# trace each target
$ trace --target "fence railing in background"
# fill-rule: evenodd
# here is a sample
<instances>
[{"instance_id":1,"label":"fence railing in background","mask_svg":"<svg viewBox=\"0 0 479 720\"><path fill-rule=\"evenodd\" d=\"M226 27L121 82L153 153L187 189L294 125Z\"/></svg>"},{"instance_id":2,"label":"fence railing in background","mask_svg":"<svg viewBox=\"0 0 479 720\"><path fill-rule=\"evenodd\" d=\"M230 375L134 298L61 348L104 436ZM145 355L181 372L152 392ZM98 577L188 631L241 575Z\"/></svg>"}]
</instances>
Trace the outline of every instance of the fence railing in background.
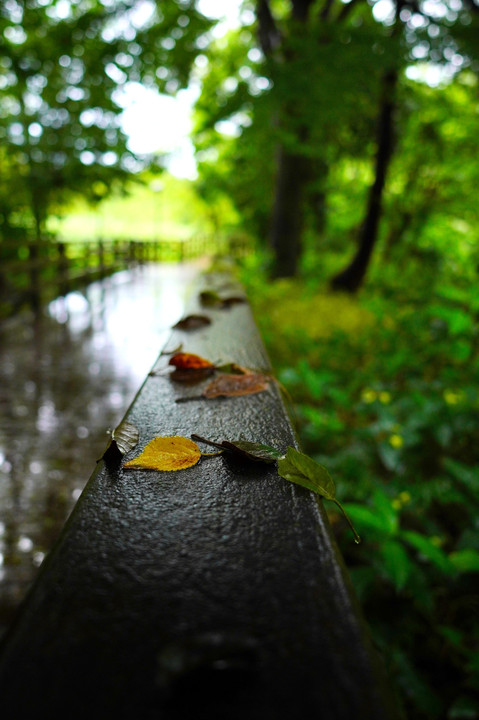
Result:
<instances>
[{"instance_id":1,"label":"fence railing in background","mask_svg":"<svg viewBox=\"0 0 479 720\"><path fill-rule=\"evenodd\" d=\"M156 240L147 241L116 239L85 241L44 241L40 243L28 241L0 242L0 319L13 315L24 307L30 306L34 311L38 311L42 304L58 296L124 269L151 262L181 262L194 259L205 255L243 257L250 251L250 244L244 236L215 237L207 235L199 235L180 241Z\"/></svg>"}]
</instances>

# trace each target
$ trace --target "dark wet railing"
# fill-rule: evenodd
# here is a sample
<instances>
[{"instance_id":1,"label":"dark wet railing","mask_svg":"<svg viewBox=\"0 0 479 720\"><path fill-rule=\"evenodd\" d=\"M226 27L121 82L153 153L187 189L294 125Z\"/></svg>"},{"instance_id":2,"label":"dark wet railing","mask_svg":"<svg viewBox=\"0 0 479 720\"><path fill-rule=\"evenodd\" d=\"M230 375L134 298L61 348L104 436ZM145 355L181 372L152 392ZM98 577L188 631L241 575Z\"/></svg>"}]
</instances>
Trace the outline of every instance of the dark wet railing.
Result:
<instances>
[{"instance_id":1,"label":"dark wet railing","mask_svg":"<svg viewBox=\"0 0 479 720\"><path fill-rule=\"evenodd\" d=\"M40 573L36 583L0 647L0 705L8 717L46 717L187 720L270 720L320 718L324 720L398 720L400 715L358 607L322 504L312 493L281 478L274 464L238 461L226 455L203 458L178 472L159 472L155 469L126 469L119 454L114 452L104 454ZM209 324L193 334L183 328L175 330L125 417L137 429L139 440L130 457L138 454L154 436L202 437L263 442L283 451L298 444L277 385L271 380L261 391L222 398L198 394L198 388L169 378L171 348L183 346L184 350L251 368L268 369L268 359L246 301L208 309ZM191 312L206 312L201 301L205 291L232 291L224 277L205 276L188 303ZM129 334L128 344L134 344L134 313L121 319ZM74 399L64 392L66 405Z\"/></svg>"}]
</instances>

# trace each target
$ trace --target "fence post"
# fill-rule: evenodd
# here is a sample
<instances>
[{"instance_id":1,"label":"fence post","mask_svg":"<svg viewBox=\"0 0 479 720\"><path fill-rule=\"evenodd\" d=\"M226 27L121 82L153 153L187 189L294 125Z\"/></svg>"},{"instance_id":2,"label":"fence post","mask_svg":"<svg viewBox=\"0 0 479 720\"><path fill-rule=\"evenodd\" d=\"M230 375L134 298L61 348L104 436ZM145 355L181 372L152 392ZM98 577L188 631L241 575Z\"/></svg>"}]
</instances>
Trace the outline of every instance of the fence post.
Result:
<instances>
[{"instance_id":1,"label":"fence post","mask_svg":"<svg viewBox=\"0 0 479 720\"><path fill-rule=\"evenodd\" d=\"M69 292L68 260L66 250L66 244L63 242L57 242L58 260L58 265L59 291L59 296L64 296Z\"/></svg>"},{"instance_id":2,"label":"fence post","mask_svg":"<svg viewBox=\"0 0 479 720\"><path fill-rule=\"evenodd\" d=\"M103 278L105 277L105 272L104 249L104 245L102 240L101 237L98 241L97 251L98 253L99 271L100 277Z\"/></svg>"},{"instance_id":3,"label":"fence post","mask_svg":"<svg viewBox=\"0 0 479 720\"><path fill-rule=\"evenodd\" d=\"M29 245L30 278L30 285L29 294L31 307L36 315L40 310L41 305L40 282L40 239L39 239Z\"/></svg>"}]
</instances>

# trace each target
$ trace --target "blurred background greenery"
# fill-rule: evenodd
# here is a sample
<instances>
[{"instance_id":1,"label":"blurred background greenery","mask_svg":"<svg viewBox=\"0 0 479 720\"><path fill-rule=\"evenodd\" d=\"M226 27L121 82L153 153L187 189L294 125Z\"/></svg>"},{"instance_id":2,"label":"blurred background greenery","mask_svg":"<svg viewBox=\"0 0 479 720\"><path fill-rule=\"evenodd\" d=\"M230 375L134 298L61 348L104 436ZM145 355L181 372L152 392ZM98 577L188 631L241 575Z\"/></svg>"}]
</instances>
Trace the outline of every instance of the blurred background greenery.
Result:
<instances>
[{"instance_id":1,"label":"blurred background greenery","mask_svg":"<svg viewBox=\"0 0 479 720\"><path fill-rule=\"evenodd\" d=\"M331 469L339 495L364 539L355 547L342 518L331 508L331 520L365 613L407 718L465 720L479 717L479 302L478 281L479 253L479 65L478 0L252 0L218 3L208 0L175 0L161 4L146 0L5 0L0 9L0 253L4 259L17 255L10 242L107 237L185 239L199 233L245 236L256 250L244 260L240 271L278 376L294 400L294 413L304 450ZM122 125L129 90L139 84L153 93L176 97L188 90L192 105L193 170L174 176L160 117L153 146L136 152Z\"/></svg>"}]
</instances>

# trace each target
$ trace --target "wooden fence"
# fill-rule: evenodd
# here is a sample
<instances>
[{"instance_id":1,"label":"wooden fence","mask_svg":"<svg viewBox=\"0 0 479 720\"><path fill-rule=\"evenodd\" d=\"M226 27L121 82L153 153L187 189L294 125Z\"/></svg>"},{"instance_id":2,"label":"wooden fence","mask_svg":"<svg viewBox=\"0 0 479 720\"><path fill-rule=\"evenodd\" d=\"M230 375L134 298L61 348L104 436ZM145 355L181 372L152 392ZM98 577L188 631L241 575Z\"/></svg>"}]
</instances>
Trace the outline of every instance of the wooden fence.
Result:
<instances>
[{"instance_id":1,"label":"wooden fence","mask_svg":"<svg viewBox=\"0 0 479 720\"><path fill-rule=\"evenodd\" d=\"M146 241L117 239L85 241L44 241L40 243L28 241L0 242L0 319L13 315L24 307L30 306L34 311L38 311L42 304L58 296L124 269L151 262L181 262L194 259L204 255L241 257L248 253L249 245L243 236L216 237L208 235L200 235L181 241L156 240Z\"/></svg>"}]
</instances>

